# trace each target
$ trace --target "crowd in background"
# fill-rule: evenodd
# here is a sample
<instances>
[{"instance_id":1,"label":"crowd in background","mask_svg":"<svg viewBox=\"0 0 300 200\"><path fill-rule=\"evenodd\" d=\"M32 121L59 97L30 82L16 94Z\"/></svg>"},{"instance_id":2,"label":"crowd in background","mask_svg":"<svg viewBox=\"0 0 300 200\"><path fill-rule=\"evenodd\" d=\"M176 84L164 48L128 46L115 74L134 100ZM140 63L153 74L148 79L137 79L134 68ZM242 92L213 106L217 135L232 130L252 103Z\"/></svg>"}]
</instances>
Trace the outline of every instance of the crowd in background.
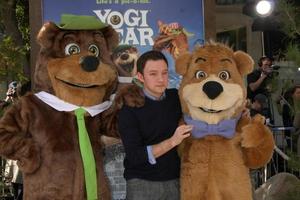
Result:
<instances>
[{"instance_id":1,"label":"crowd in background","mask_svg":"<svg viewBox=\"0 0 300 200\"><path fill-rule=\"evenodd\" d=\"M10 191L9 193L12 193L12 199L17 200L22 200L23 198L23 183L22 174L18 167L17 162L16 160L1 160L1 162L2 166L0 166L2 171L2 176L1 176L3 180L1 180L4 184L1 186L6 187L4 190L6 189ZM0 117L2 116L6 109L8 109L10 105L17 102L19 97L20 97L26 94L26 92L30 91L31 86L31 82L30 81L23 84L19 83L16 81L12 81L8 86L8 90L7 90L5 99L1 100L0 101Z\"/></svg>"}]
</instances>

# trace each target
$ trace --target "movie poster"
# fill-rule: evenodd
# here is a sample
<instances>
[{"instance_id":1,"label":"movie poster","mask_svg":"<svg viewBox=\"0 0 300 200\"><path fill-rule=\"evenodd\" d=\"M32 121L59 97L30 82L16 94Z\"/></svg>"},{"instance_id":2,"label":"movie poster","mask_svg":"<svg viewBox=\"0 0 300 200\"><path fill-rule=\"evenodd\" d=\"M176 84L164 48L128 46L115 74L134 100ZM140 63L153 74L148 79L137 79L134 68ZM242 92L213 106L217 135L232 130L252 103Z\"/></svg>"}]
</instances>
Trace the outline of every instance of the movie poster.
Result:
<instances>
[{"instance_id":1,"label":"movie poster","mask_svg":"<svg viewBox=\"0 0 300 200\"><path fill-rule=\"evenodd\" d=\"M190 0L186 1L178 0L42 0L42 12L43 22L52 21L59 23L61 14L92 15L97 16L100 20L113 26L120 35L120 44L127 44L135 46L140 54L153 48L163 51L167 57L169 62L170 80L169 87L178 87L181 78L175 73L174 64L174 60L184 49L192 50L195 45L204 43L204 28L203 5L202 0Z\"/></svg>"}]
</instances>

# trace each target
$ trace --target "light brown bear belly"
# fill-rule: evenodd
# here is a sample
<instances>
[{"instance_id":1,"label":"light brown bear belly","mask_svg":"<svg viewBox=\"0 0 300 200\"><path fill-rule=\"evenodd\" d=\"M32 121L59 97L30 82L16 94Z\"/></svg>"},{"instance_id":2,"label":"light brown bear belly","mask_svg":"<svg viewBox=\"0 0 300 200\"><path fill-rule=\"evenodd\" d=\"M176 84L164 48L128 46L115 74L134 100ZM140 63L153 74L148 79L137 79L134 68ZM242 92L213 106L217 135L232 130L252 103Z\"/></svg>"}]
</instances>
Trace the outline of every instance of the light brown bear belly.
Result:
<instances>
[{"instance_id":1,"label":"light brown bear belly","mask_svg":"<svg viewBox=\"0 0 300 200\"><path fill-rule=\"evenodd\" d=\"M210 138L198 139L189 138L185 143L183 151L184 153L181 158L181 200L245 200L252 199L251 194L251 184L249 176L249 170L244 164L241 147L235 139L230 140L214 136Z\"/></svg>"}]
</instances>

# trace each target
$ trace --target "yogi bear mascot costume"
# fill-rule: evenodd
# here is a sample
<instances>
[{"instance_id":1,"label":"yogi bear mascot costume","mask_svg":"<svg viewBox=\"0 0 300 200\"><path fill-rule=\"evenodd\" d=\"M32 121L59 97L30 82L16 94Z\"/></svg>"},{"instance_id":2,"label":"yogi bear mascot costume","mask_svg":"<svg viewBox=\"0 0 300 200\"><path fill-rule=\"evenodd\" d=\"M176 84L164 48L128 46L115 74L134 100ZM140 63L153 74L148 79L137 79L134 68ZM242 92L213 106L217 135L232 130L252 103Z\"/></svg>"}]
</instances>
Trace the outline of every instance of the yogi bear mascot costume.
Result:
<instances>
[{"instance_id":1,"label":"yogi bear mascot costume","mask_svg":"<svg viewBox=\"0 0 300 200\"><path fill-rule=\"evenodd\" d=\"M111 61L111 53L118 43L118 35L112 27L105 24L95 17L91 16L62 15L60 24L49 22L45 23L39 32L37 39L41 47L36 66L34 77L34 88L36 93L30 93L24 96L5 113L0 122L0 155L8 159L18 160L18 164L24 175L24 200L31 200L92 200L99 199L103 200L110 199L110 193L103 169L100 134L107 134L113 136L113 132L107 130L106 114L111 107L112 102L110 97L116 86L117 80L117 73Z\"/></svg>"}]
</instances>

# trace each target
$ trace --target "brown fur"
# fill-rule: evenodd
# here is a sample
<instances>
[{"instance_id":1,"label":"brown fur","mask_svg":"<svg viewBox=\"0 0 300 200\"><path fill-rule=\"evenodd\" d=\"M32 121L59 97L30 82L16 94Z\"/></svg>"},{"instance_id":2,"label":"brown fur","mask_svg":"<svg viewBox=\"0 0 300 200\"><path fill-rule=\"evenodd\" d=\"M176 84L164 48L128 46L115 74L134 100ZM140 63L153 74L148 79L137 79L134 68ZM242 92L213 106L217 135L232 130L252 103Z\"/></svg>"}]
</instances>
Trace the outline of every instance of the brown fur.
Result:
<instances>
[{"instance_id":1,"label":"brown fur","mask_svg":"<svg viewBox=\"0 0 300 200\"><path fill-rule=\"evenodd\" d=\"M85 200L86 196L82 162L79 147L78 134L76 118L73 112L60 112L47 105L33 94L29 94L21 99L18 103L12 106L0 121L0 154L6 158L18 160L24 179L24 200L31 200L41 199L46 200ZM91 106L99 104L108 99L117 86L117 72L110 59L112 50L118 43L118 34L110 26L99 30L82 31L78 30L72 31L61 30L54 24L50 22L44 25L38 35L38 41L41 46L34 77L34 91L45 91L54 95L64 101L80 106ZM110 193L103 169L102 154L99 134L105 134L109 136L117 136L115 131L111 129L111 121L109 117L113 111L109 110L92 117L86 114L85 121L95 157L98 179L98 199L110 200ZM87 70L80 64L88 57L98 61L93 70ZM69 55L65 53L65 47L71 43L75 43L80 47L80 52ZM98 56L89 50L91 44L97 45L100 52Z\"/></svg>"},{"instance_id":2,"label":"brown fur","mask_svg":"<svg viewBox=\"0 0 300 200\"><path fill-rule=\"evenodd\" d=\"M111 135L114 137L116 136L114 135L119 135L118 126L117 128L118 114L119 110L121 109L124 104L131 107L141 107L143 106L145 102L145 98L143 92L141 88L135 84L131 83L133 84L120 84L118 85L118 89L116 93L116 96L114 100L112 108L103 113L103 120L105 120L106 128L106 130L110 130L111 133L116 133ZM110 145L108 144L110 143L106 144L104 145Z\"/></svg>"},{"instance_id":3,"label":"brown fur","mask_svg":"<svg viewBox=\"0 0 300 200\"><path fill-rule=\"evenodd\" d=\"M183 141L180 147L181 163L181 200L251 200L251 185L249 175L249 168L257 168L265 165L271 158L274 146L274 142L271 132L263 123L264 118L258 114L253 119L243 116L239 121L236 128L236 133L232 139L227 139L220 136L213 135L198 139L191 137ZM179 57L176 61L176 71L183 76L179 92L183 113L189 115L195 120L200 120L212 124L216 124L222 120L237 117L241 112L244 107L246 98L246 91L242 77L253 70L253 61L249 55L240 51L234 52L225 45L216 43L210 43L204 46L196 48L192 53L188 53ZM223 91L215 99L210 99L201 87L208 81L218 82L223 87ZM222 79L219 73L225 70L231 75L228 79ZM210 113L202 111L199 107L215 110L222 110L217 113ZM195 76L199 70L205 72L207 76L196 78Z\"/></svg>"}]
</instances>

